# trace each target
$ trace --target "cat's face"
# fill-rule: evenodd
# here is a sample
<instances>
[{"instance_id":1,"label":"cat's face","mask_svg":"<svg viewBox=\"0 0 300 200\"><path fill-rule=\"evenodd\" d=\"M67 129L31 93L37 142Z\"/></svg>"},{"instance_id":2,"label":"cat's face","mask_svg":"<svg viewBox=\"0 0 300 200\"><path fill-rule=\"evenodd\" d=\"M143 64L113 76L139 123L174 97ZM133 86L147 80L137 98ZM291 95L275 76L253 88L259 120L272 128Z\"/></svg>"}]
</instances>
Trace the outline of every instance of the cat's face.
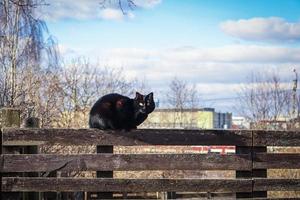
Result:
<instances>
[{"instance_id":1,"label":"cat's face","mask_svg":"<svg viewBox=\"0 0 300 200\"><path fill-rule=\"evenodd\" d=\"M152 92L147 95L143 95L137 92L136 93L136 97L134 99L136 107L137 108L139 112L147 114L151 113L155 108L155 102L154 104L153 94Z\"/></svg>"}]
</instances>

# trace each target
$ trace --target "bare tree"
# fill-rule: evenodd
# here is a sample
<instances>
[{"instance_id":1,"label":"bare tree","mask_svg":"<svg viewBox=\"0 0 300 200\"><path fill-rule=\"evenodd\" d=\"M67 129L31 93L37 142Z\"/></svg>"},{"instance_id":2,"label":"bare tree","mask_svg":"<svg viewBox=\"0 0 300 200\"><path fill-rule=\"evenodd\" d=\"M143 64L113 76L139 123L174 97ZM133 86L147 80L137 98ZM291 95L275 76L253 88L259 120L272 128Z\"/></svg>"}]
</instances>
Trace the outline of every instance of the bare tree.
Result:
<instances>
[{"instance_id":1,"label":"bare tree","mask_svg":"<svg viewBox=\"0 0 300 200\"><path fill-rule=\"evenodd\" d=\"M50 121L49 112L54 107L49 105L50 101L54 102L54 100L46 99L47 95L43 92L53 90L49 88L46 89L48 83L53 74L57 73L57 69L59 68L57 48L53 40L49 36L45 41L45 34L47 34L47 28L44 22L35 16L36 9L45 4L43 0L4 0L0 2L0 107L4 106L8 106L21 108L22 112L22 117L35 111L37 116L41 117L43 123L45 121L43 117L45 113L48 113L46 118ZM48 95L53 96L53 94Z\"/></svg>"},{"instance_id":2,"label":"bare tree","mask_svg":"<svg viewBox=\"0 0 300 200\"><path fill-rule=\"evenodd\" d=\"M197 92L195 85L188 85L188 83L175 77L171 80L171 81L169 85L169 89L166 96L167 100L168 103L170 107L181 110L185 108L190 108L190 109L198 107L199 103L199 95Z\"/></svg>"},{"instance_id":3,"label":"bare tree","mask_svg":"<svg viewBox=\"0 0 300 200\"><path fill-rule=\"evenodd\" d=\"M267 72L263 74L257 73L252 75L249 83L242 86L238 94L237 111L249 121L251 122L253 128L261 128L266 129L270 128L275 129L285 128L281 126L284 125L287 129L290 119L293 118L292 114L293 106L291 85L286 82L281 82L279 75L275 73L271 74Z\"/></svg>"},{"instance_id":4,"label":"bare tree","mask_svg":"<svg viewBox=\"0 0 300 200\"><path fill-rule=\"evenodd\" d=\"M41 127L52 127L54 123L55 123L59 120L59 116L61 104L61 100L63 97L63 90L60 78L61 69L60 71L48 71L44 72L41 76L42 79L41 86L39 89L39 92L41 97L37 103L35 107L35 111L36 111L33 115L40 118L41 120Z\"/></svg>"},{"instance_id":5,"label":"bare tree","mask_svg":"<svg viewBox=\"0 0 300 200\"><path fill-rule=\"evenodd\" d=\"M101 7L103 8L110 7L117 8L121 10L124 16L128 14L128 10L132 10L136 8L137 6L138 5L134 2L137 0L103 0L99 2Z\"/></svg>"},{"instance_id":6,"label":"bare tree","mask_svg":"<svg viewBox=\"0 0 300 200\"><path fill-rule=\"evenodd\" d=\"M173 125L177 124L178 123L182 123L184 120L184 109L190 109L190 111L192 111L199 106L199 95L196 89L195 85L188 85L185 81L181 80L176 77L174 77L170 83L169 85L169 89L166 96L167 102L172 109L174 109L174 120ZM194 123L192 122L194 121L187 122L191 124Z\"/></svg>"},{"instance_id":7,"label":"bare tree","mask_svg":"<svg viewBox=\"0 0 300 200\"><path fill-rule=\"evenodd\" d=\"M65 64L59 77L60 86L62 94L58 101L60 102L58 108L60 117L55 126L74 128L87 127L88 115L90 108L97 99L106 94L111 93L119 93L128 96L133 95L135 91L143 86L144 82L133 79L126 78L124 71L121 69L115 69L103 67L99 64L94 64L84 57L80 57L72 60L71 63Z\"/></svg>"}]
</instances>

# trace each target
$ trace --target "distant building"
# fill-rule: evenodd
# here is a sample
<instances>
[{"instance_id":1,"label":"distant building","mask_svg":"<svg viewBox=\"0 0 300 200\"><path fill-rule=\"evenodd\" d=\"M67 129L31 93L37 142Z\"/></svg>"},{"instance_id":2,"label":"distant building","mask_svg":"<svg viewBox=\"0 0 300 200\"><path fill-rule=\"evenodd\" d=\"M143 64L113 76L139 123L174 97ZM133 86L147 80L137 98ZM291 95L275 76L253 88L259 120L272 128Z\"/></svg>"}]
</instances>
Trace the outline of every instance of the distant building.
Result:
<instances>
[{"instance_id":1,"label":"distant building","mask_svg":"<svg viewBox=\"0 0 300 200\"><path fill-rule=\"evenodd\" d=\"M296 130L300 128L300 117L292 118L288 116L280 116L275 119L269 119L254 121L250 122L244 117L232 117L232 129L256 129L275 130Z\"/></svg>"},{"instance_id":2,"label":"distant building","mask_svg":"<svg viewBox=\"0 0 300 200\"><path fill-rule=\"evenodd\" d=\"M295 130L299 129L300 125L300 118L291 118L288 116L281 116L276 119L266 120L261 120L257 122L253 122L250 124L250 128L254 129L258 129L275 130Z\"/></svg>"},{"instance_id":3,"label":"distant building","mask_svg":"<svg viewBox=\"0 0 300 200\"><path fill-rule=\"evenodd\" d=\"M230 113L224 113L214 112L214 123L213 128L218 128L227 129L232 128L232 114Z\"/></svg>"},{"instance_id":4,"label":"distant building","mask_svg":"<svg viewBox=\"0 0 300 200\"><path fill-rule=\"evenodd\" d=\"M230 129L232 126L232 113L223 113L215 112L215 108L199 108L197 109L157 109L152 113L148 117L146 121L139 127L144 128L173 128L194 129Z\"/></svg>"},{"instance_id":5,"label":"distant building","mask_svg":"<svg viewBox=\"0 0 300 200\"><path fill-rule=\"evenodd\" d=\"M250 128L250 124L246 119L245 117L232 117L232 128L235 129L248 129Z\"/></svg>"}]
</instances>

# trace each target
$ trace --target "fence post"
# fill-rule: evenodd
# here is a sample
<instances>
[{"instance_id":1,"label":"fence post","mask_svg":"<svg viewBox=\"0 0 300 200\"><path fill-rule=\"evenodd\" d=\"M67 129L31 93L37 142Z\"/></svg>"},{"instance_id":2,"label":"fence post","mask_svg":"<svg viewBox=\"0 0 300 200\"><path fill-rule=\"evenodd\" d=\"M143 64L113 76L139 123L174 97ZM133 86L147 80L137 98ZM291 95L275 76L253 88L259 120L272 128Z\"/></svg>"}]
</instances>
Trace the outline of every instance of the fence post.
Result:
<instances>
[{"instance_id":1,"label":"fence post","mask_svg":"<svg viewBox=\"0 0 300 200\"><path fill-rule=\"evenodd\" d=\"M267 169L253 169L250 171L236 171L236 178L267 178ZM237 146L236 149L236 154L242 154L251 153L252 157L252 164L254 161L253 159L256 153L266 153L267 151L267 147L254 147L253 143L251 147L245 147ZM236 198L262 198L267 198L267 191L253 191L253 189L251 193L247 192L236 193ZM253 140L253 131L252 133L252 142Z\"/></svg>"},{"instance_id":2,"label":"fence post","mask_svg":"<svg viewBox=\"0 0 300 200\"><path fill-rule=\"evenodd\" d=\"M0 126L1 128L6 127L16 127L14 128L20 127L20 110L15 108L1 108L0 111ZM22 198L22 193L20 192L1 192L1 199L12 200L18 200ZM2 147L2 143L1 145L1 153L6 154L4 153L11 154L19 154L23 151L22 150L19 146ZM1 176L20 176L23 174L19 173L2 173ZM2 181L1 179L1 183L2 185ZM2 141L2 136L1 139Z\"/></svg>"},{"instance_id":3,"label":"fence post","mask_svg":"<svg viewBox=\"0 0 300 200\"><path fill-rule=\"evenodd\" d=\"M39 118L34 117L30 117L25 120L25 128L40 128L40 122ZM41 197L41 193L37 192L28 192L24 199L25 200L39 200ZM27 146L25 147L24 148L24 154L37 154L39 153L38 148L38 146ZM26 173L26 176L31 177L38 177L40 173L34 172L30 173Z\"/></svg>"},{"instance_id":4,"label":"fence post","mask_svg":"<svg viewBox=\"0 0 300 200\"><path fill-rule=\"evenodd\" d=\"M241 170L237 170L236 173L236 177L237 179L242 178L252 178L252 171ZM236 146L236 154L247 154L251 153L252 155L252 147L238 146ZM252 198L253 195L252 192L237 192L236 194L236 198Z\"/></svg>"},{"instance_id":5,"label":"fence post","mask_svg":"<svg viewBox=\"0 0 300 200\"><path fill-rule=\"evenodd\" d=\"M253 169L252 172L252 177L255 178L267 178L267 169ZM253 191L253 198L267 198L267 191ZM266 153L267 151L267 147L263 147L263 146L261 147L253 147L253 155L254 157L255 153Z\"/></svg>"},{"instance_id":6,"label":"fence post","mask_svg":"<svg viewBox=\"0 0 300 200\"><path fill-rule=\"evenodd\" d=\"M39 198L42 198L42 200L58 200L59 198L59 193L55 192L40 192L39 194ZM34 117L31 117L26 120L25 125L32 128L40 128L40 120L38 118ZM57 177L57 171L52 171L47 173L43 176L50 177ZM38 150L37 148L37 151L39 154Z\"/></svg>"},{"instance_id":7,"label":"fence post","mask_svg":"<svg viewBox=\"0 0 300 200\"><path fill-rule=\"evenodd\" d=\"M0 111L0 127L12 127L19 128L21 123L20 116L20 110L15 108L1 108Z\"/></svg>"},{"instance_id":8,"label":"fence post","mask_svg":"<svg viewBox=\"0 0 300 200\"><path fill-rule=\"evenodd\" d=\"M97 153L113 153L113 146L111 145L106 145L104 146L101 145L97 146ZM113 178L113 171L97 171L97 178ZM112 199L113 197L113 193L111 192L98 192L97 195L97 199Z\"/></svg>"},{"instance_id":9,"label":"fence post","mask_svg":"<svg viewBox=\"0 0 300 200\"><path fill-rule=\"evenodd\" d=\"M167 199L176 199L176 192L167 192Z\"/></svg>"}]
</instances>

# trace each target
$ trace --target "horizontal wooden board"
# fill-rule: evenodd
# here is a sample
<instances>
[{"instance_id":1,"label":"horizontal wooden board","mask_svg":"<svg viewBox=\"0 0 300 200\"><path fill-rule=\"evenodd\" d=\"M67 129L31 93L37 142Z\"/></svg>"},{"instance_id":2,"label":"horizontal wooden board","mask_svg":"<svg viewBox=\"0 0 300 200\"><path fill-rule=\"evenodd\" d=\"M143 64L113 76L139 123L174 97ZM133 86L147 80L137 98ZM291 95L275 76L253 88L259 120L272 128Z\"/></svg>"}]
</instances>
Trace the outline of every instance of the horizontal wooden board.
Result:
<instances>
[{"instance_id":1,"label":"horizontal wooden board","mask_svg":"<svg viewBox=\"0 0 300 200\"><path fill-rule=\"evenodd\" d=\"M149 144L154 145L227 145L250 146L252 145L252 132L247 130L189 130L153 129L141 129L130 131L105 131L94 129L19 129L7 128L3 130L3 145L28 145L51 144L57 143L67 145L122 145L126 146L137 145L145 145Z\"/></svg>"},{"instance_id":2,"label":"horizontal wooden board","mask_svg":"<svg viewBox=\"0 0 300 200\"><path fill-rule=\"evenodd\" d=\"M256 146L300 146L300 131L273 131L257 130L253 130L253 145Z\"/></svg>"},{"instance_id":3,"label":"horizontal wooden board","mask_svg":"<svg viewBox=\"0 0 300 200\"><path fill-rule=\"evenodd\" d=\"M282 153L256 153L258 154L254 154L253 163L253 168L256 169L267 169L265 168L272 169L300 169L300 154Z\"/></svg>"},{"instance_id":4,"label":"horizontal wooden board","mask_svg":"<svg viewBox=\"0 0 300 200\"><path fill-rule=\"evenodd\" d=\"M3 172L26 172L49 171L53 171L58 169L61 171L84 171L88 170L93 171L124 170L184 170L251 170L252 166L252 159L250 154L237 155L203 154L128 154L89 154L67 155L37 154L25 154L21 155L6 154L1 155L2 159L1 167Z\"/></svg>"},{"instance_id":5,"label":"horizontal wooden board","mask_svg":"<svg viewBox=\"0 0 300 200\"><path fill-rule=\"evenodd\" d=\"M251 191L252 191L252 183L251 179L104 179L100 178L96 179L76 178L42 178L2 177L2 191L6 192L29 191L38 191L42 192L49 191L64 191L68 192L74 191L107 192L105 191L118 192L149 192L172 191L201 192L199 191L220 192Z\"/></svg>"},{"instance_id":6,"label":"horizontal wooden board","mask_svg":"<svg viewBox=\"0 0 300 200\"><path fill-rule=\"evenodd\" d=\"M253 179L253 190L256 191L300 191L300 179L272 179L260 178L257 178Z\"/></svg>"},{"instance_id":7,"label":"horizontal wooden board","mask_svg":"<svg viewBox=\"0 0 300 200\"><path fill-rule=\"evenodd\" d=\"M299 198L294 198L290 197L289 199L289 197L279 198L261 198L257 197L259 198L252 198L252 200L299 200Z\"/></svg>"}]
</instances>

